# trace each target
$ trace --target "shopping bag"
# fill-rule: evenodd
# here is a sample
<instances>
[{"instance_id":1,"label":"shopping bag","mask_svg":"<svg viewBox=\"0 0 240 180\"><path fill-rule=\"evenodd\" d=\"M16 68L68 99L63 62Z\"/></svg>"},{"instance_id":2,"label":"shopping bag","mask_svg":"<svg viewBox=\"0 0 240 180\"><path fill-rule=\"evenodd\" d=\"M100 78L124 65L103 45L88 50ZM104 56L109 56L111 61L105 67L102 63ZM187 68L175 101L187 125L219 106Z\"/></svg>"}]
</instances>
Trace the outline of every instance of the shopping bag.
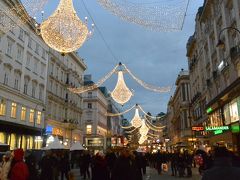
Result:
<instances>
[{"instance_id":1,"label":"shopping bag","mask_svg":"<svg viewBox=\"0 0 240 180\"><path fill-rule=\"evenodd\" d=\"M164 172L168 172L168 165L165 163L162 164L162 169Z\"/></svg>"}]
</instances>

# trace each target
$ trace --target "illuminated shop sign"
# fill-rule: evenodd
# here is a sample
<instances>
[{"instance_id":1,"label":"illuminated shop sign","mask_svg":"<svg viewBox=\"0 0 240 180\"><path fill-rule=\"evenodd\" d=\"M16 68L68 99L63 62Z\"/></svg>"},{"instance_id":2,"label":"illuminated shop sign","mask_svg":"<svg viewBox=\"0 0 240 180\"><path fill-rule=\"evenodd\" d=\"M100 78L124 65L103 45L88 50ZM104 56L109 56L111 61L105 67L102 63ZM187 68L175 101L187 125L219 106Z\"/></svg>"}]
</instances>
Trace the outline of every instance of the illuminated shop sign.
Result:
<instances>
[{"instance_id":1,"label":"illuminated shop sign","mask_svg":"<svg viewBox=\"0 0 240 180\"><path fill-rule=\"evenodd\" d=\"M214 131L215 136L216 135L224 133L223 132L223 130L218 130Z\"/></svg>"},{"instance_id":2,"label":"illuminated shop sign","mask_svg":"<svg viewBox=\"0 0 240 180\"><path fill-rule=\"evenodd\" d=\"M204 127L200 127L196 126L197 127L192 127L192 131L204 131Z\"/></svg>"},{"instance_id":3,"label":"illuminated shop sign","mask_svg":"<svg viewBox=\"0 0 240 180\"><path fill-rule=\"evenodd\" d=\"M207 110L207 112L208 114L212 112L213 112L213 110L210 106Z\"/></svg>"},{"instance_id":4,"label":"illuminated shop sign","mask_svg":"<svg viewBox=\"0 0 240 180\"><path fill-rule=\"evenodd\" d=\"M239 133L240 131L240 126L238 125L232 125L231 128L232 133Z\"/></svg>"},{"instance_id":5,"label":"illuminated shop sign","mask_svg":"<svg viewBox=\"0 0 240 180\"><path fill-rule=\"evenodd\" d=\"M205 129L206 131L210 131L223 130L229 130L229 127L227 126L220 126L218 127L206 127Z\"/></svg>"},{"instance_id":6,"label":"illuminated shop sign","mask_svg":"<svg viewBox=\"0 0 240 180\"><path fill-rule=\"evenodd\" d=\"M47 125L46 130L46 134L52 134L53 128L52 126Z\"/></svg>"}]
</instances>

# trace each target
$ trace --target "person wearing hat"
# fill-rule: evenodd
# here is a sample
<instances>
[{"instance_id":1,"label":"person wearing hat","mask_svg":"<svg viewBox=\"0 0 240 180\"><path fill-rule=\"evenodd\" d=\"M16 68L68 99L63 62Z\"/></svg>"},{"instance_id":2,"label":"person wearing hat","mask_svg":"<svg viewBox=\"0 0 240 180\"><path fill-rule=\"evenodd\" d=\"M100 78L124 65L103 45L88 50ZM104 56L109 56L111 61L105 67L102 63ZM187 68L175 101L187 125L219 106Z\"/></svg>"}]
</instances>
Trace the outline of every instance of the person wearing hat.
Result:
<instances>
[{"instance_id":1,"label":"person wearing hat","mask_svg":"<svg viewBox=\"0 0 240 180\"><path fill-rule=\"evenodd\" d=\"M1 171L0 176L0 180L8 180L8 176L11 166L12 156L10 151L7 151L5 155L4 155L2 168Z\"/></svg>"},{"instance_id":2,"label":"person wearing hat","mask_svg":"<svg viewBox=\"0 0 240 180\"><path fill-rule=\"evenodd\" d=\"M27 166L25 162L23 161L24 153L23 149L17 149L15 150L14 151L14 156L12 161L11 168L9 176L10 178L8 179L13 180L28 180L29 176L29 171Z\"/></svg>"}]
</instances>

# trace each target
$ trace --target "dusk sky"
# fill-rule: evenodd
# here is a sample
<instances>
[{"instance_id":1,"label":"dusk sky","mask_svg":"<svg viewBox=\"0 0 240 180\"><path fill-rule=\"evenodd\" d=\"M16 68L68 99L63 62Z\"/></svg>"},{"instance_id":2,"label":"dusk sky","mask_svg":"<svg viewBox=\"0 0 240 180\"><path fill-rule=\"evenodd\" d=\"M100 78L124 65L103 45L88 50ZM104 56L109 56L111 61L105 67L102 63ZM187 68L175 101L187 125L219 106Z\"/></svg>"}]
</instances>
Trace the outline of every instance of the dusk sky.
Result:
<instances>
[{"instance_id":1,"label":"dusk sky","mask_svg":"<svg viewBox=\"0 0 240 180\"><path fill-rule=\"evenodd\" d=\"M110 71L120 61L125 64L138 78L150 84L157 86L174 86L176 78L181 69L187 69L186 44L188 39L194 32L195 20L195 16L199 7L203 5L203 0L190 0L190 2L185 21L182 31L176 32L155 32L144 28L144 27L126 22L115 16L100 6L96 0L84 0L84 1L94 20L112 51L118 59L114 59L105 45L97 30L95 30L94 35L79 50L79 54L84 60L88 68L85 74L92 74L93 80L96 82ZM134 97L121 109L126 109L138 103L143 107L145 111L150 112L154 115L158 114L160 112L166 112L167 108L167 104L171 95L174 93L174 89L168 93L155 93L145 89L139 85L127 75L124 77L129 88L134 90ZM89 16L83 6L82 0L73 0L77 13L83 21L85 16ZM60 0L51 0L45 7L45 18L52 13ZM112 91L116 83L116 74L104 84L110 92ZM131 113L125 116L127 117L131 117ZM159 1L164 3L164 0ZM93 22L89 21L90 25Z\"/></svg>"}]
</instances>

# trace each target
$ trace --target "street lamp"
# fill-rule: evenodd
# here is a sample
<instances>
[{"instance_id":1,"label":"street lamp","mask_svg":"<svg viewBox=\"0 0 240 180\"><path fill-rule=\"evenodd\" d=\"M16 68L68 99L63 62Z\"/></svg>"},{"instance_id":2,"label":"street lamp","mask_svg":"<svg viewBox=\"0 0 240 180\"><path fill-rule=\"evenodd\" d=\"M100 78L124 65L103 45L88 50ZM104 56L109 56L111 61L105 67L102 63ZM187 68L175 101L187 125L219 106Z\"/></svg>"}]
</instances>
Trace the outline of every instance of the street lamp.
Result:
<instances>
[{"instance_id":1,"label":"street lamp","mask_svg":"<svg viewBox=\"0 0 240 180\"><path fill-rule=\"evenodd\" d=\"M221 40L221 36L222 32L228 29L234 30L239 33L240 36L240 30L234 27L230 27L232 26L224 28L219 32L218 38L218 42L216 46L217 47L221 49L224 49L225 47L225 43Z\"/></svg>"}]
</instances>

